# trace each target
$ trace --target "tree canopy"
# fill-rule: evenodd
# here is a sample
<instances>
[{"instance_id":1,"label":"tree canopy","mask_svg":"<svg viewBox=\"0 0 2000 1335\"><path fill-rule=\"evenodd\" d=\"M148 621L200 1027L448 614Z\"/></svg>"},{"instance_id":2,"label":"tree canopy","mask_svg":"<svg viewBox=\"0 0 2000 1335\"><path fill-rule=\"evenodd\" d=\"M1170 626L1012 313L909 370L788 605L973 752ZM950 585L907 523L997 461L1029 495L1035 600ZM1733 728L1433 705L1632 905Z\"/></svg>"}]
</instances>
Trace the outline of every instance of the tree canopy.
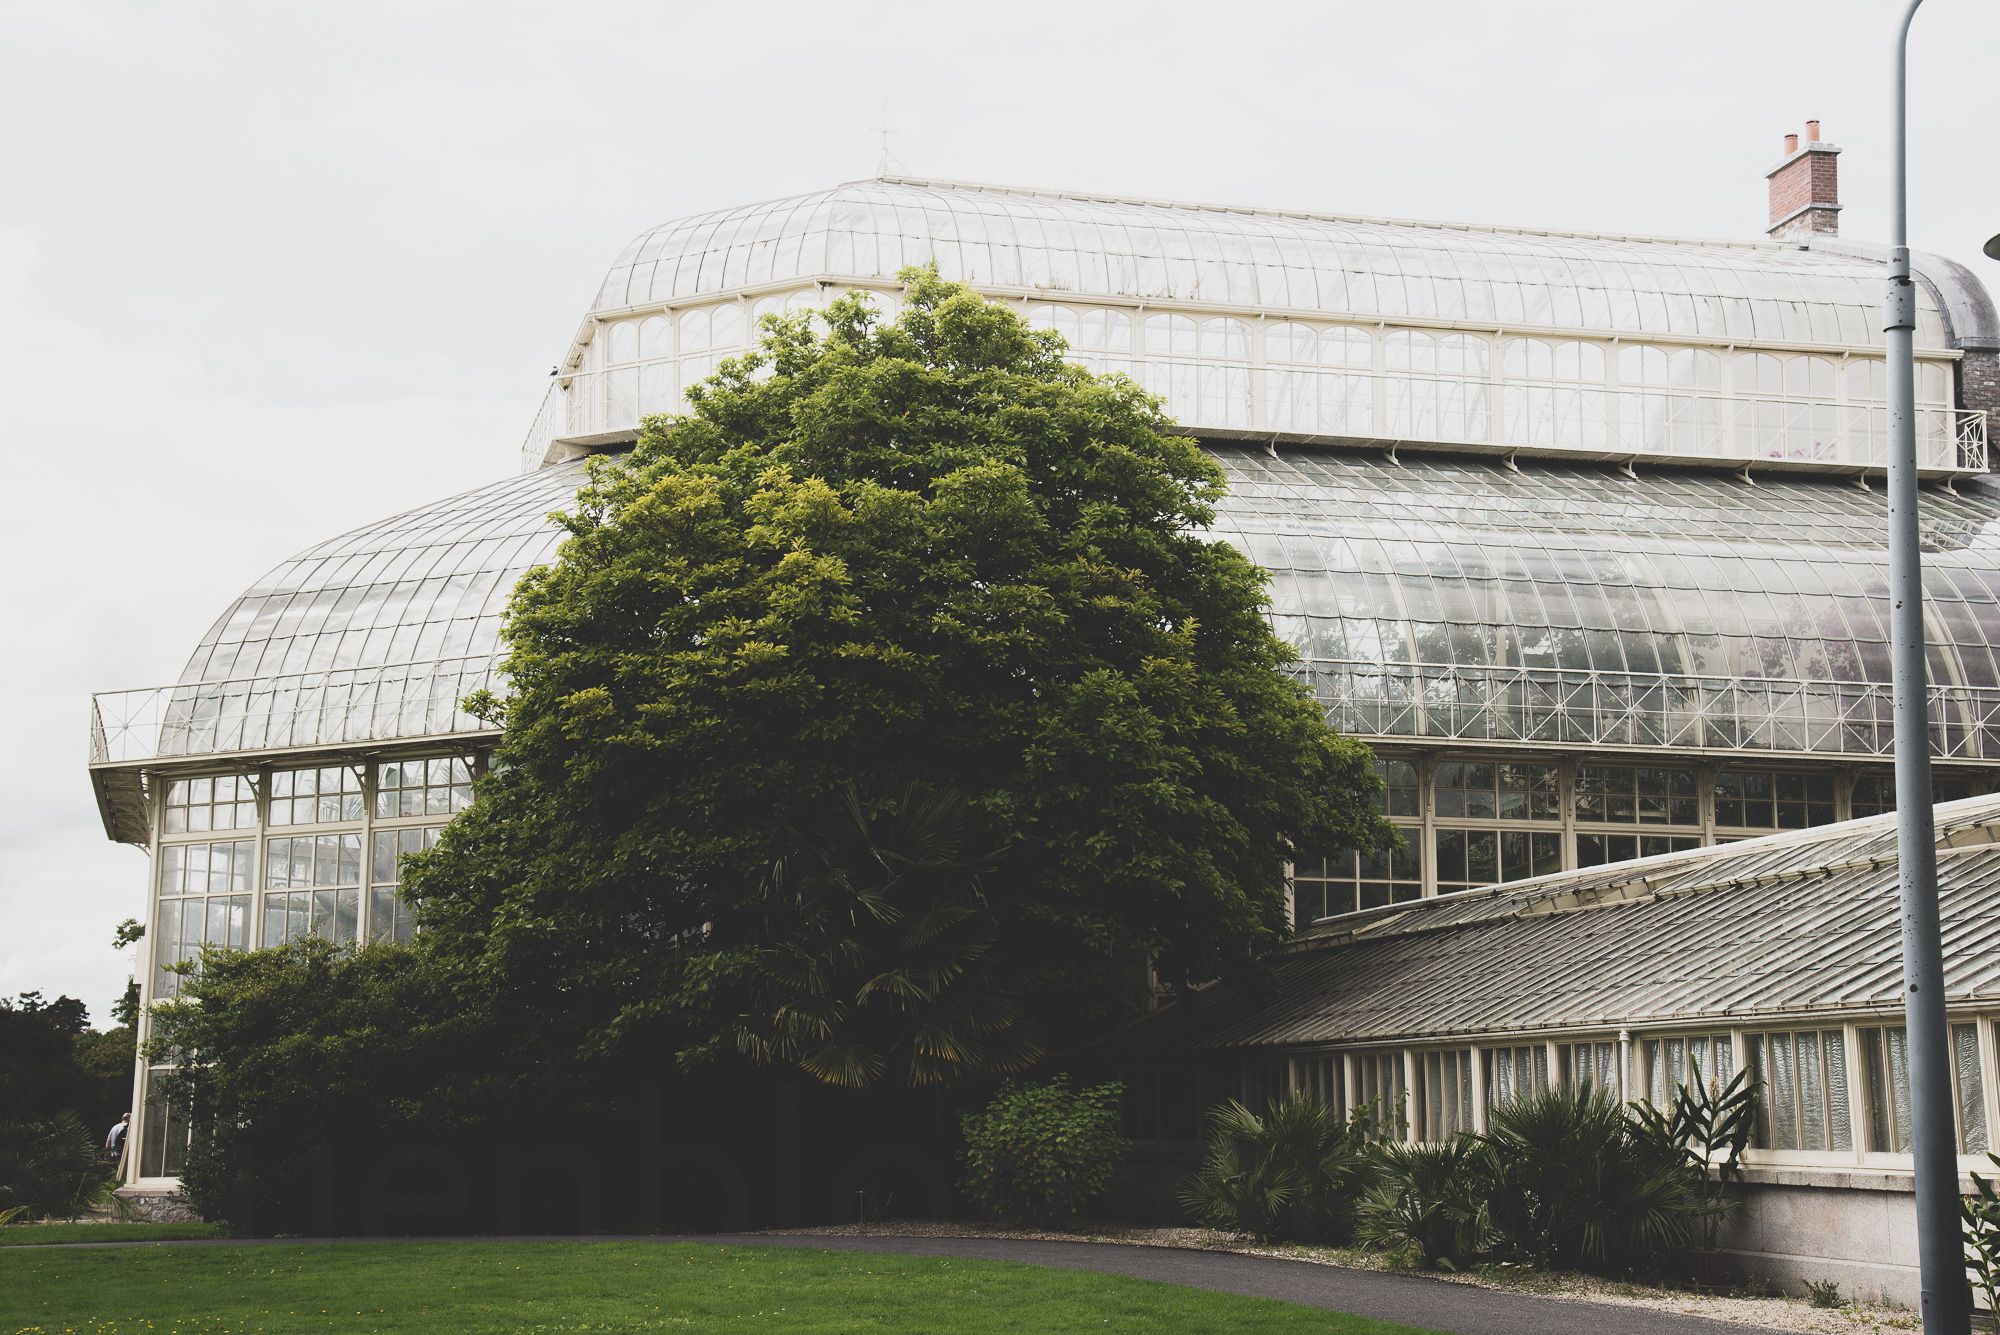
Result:
<instances>
[{"instance_id":1,"label":"tree canopy","mask_svg":"<svg viewBox=\"0 0 2000 1335\"><path fill-rule=\"evenodd\" d=\"M969 1071L1010 1071L1127 1013L1144 997L1147 963L1169 987L1240 973L1285 931L1281 870L1292 848L1372 847L1384 839L1367 750L1335 733L1287 666L1294 656L1264 618L1264 573L1205 530L1224 485L1219 470L1136 384L1068 365L1060 339L933 273L910 271L900 317L885 322L861 296L767 323L760 348L690 391L687 414L650 420L631 455L595 461L558 558L521 581L506 626L508 697L474 702L505 729L479 797L403 881L431 948L470 967L524 1037L566 1051L698 1061L732 1050L848 1085L940 1082Z\"/></svg>"}]
</instances>

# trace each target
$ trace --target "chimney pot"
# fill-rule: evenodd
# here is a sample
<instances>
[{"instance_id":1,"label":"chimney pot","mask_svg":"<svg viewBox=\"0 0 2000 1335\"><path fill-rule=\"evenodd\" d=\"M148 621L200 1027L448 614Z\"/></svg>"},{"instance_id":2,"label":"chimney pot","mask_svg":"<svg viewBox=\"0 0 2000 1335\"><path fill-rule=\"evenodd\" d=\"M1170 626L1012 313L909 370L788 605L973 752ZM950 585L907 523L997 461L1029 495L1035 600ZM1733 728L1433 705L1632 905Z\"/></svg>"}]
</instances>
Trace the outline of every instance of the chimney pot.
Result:
<instances>
[{"instance_id":1,"label":"chimney pot","mask_svg":"<svg viewBox=\"0 0 2000 1335\"><path fill-rule=\"evenodd\" d=\"M1784 158L1767 173L1770 207L1767 234L1778 240L1795 241L1836 235L1839 209L1837 186L1837 145L1821 142L1821 124L1817 119L1805 121L1803 144L1798 133L1784 135Z\"/></svg>"}]
</instances>

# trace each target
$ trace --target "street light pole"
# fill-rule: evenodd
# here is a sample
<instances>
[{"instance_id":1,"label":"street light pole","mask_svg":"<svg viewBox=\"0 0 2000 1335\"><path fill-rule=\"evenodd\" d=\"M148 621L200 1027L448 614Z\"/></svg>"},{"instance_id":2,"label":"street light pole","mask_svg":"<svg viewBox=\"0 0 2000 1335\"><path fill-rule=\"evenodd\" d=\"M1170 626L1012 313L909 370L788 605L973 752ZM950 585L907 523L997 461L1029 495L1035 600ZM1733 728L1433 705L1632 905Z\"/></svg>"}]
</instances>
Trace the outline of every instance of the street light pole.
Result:
<instances>
[{"instance_id":1,"label":"street light pole","mask_svg":"<svg viewBox=\"0 0 2000 1335\"><path fill-rule=\"evenodd\" d=\"M1945 1012L1930 763L1923 593L1919 541L1913 345L1916 305L1908 248L1905 114L1907 46L1910 25L1922 0L1911 0L1898 29L1893 74L1889 277L1884 312L1889 399L1888 506L1892 619L1892 682L1899 851L1900 937L1909 1064L1923 1329L1926 1335L1964 1335L1970 1327L1970 1300L1960 1228L1958 1168Z\"/></svg>"}]
</instances>

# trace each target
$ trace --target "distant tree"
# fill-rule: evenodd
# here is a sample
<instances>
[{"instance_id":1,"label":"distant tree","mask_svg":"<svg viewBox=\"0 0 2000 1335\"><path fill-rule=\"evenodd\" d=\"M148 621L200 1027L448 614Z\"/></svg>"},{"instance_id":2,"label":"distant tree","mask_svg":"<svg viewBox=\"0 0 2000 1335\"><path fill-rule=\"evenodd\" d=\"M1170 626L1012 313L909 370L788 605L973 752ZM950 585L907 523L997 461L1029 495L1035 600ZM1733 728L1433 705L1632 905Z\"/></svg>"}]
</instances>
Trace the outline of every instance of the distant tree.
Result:
<instances>
[{"instance_id":1,"label":"distant tree","mask_svg":"<svg viewBox=\"0 0 2000 1335\"><path fill-rule=\"evenodd\" d=\"M650 421L630 458L595 464L559 556L516 588L506 632L511 697L473 702L506 730L478 800L403 879L432 949L477 968L518 1033L544 1050L698 1063L729 1051L800 1066L835 1084L944 1082L966 1072L1019 1070L1048 1045L1083 1040L1142 1000L1148 963L1169 986L1241 974L1285 932L1281 869L1292 848L1373 847L1385 839L1368 752L1331 731L1264 616L1264 573L1205 531L1224 485L1219 470L1138 386L1067 365L1060 339L932 273L909 272L902 316L884 324L862 298L836 301L819 327L803 315L768 322L761 348L691 391L687 416Z\"/></svg>"}]
</instances>

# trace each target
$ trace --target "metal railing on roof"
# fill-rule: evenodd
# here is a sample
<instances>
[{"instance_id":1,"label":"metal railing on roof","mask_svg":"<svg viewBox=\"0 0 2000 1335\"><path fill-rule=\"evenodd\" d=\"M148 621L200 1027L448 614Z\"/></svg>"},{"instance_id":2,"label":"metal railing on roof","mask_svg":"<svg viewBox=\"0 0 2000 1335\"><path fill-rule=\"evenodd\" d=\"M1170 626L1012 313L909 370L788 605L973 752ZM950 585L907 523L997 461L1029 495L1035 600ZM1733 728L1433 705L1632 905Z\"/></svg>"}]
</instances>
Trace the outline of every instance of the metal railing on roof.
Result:
<instances>
[{"instance_id":1,"label":"metal railing on roof","mask_svg":"<svg viewBox=\"0 0 2000 1335\"><path fill-rule=\"evenodd\" d=\"M98 693L92 700L91 764L120 765L244 752L298 749L413 739L490 731L490 726L466 714L460 705L467 695L499 684L498 660L491 654L394 665L328 669Z\"/></svg>"},{"instance_id":2,"label":"metal railing on roof","mask_svg":"<svg viewBox=\"0 0 2000 1335\"><path fill-rule=\"evenodd\" d=\"M1341 731L1360 738L1529 743L1566 746L1620 746L1662 751L1693 750L1887 757L1894 747L1890 683L1729 678L1545 668L1313 661L1297 668ZM1933 684L1930 689L1931 747L1938 758L2000 761L2000 689Z\"/></svg>"}]
</instances>

